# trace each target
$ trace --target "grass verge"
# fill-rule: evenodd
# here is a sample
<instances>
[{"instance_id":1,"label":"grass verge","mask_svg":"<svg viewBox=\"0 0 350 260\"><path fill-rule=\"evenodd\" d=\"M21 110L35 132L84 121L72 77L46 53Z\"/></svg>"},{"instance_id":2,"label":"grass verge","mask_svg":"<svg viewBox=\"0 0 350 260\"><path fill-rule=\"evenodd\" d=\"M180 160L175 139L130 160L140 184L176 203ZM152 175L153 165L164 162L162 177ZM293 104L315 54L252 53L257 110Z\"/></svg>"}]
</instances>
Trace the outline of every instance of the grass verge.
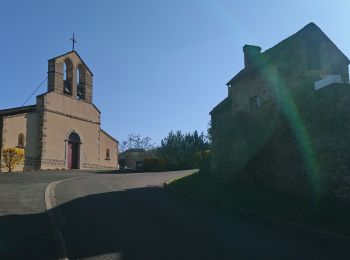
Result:
<instances>
[{"instance_id":1,"label":"grass verge","mask_svg":"<svg viewBox=\"0 0 350 260\"><path fill-rule=\"evenodd\" d=\"M344 235L350 235L350 202L337 199L325 198L316 200L311 197L302 196L251 185L234 182L230 176L210 175L203 175L198 172L175 181L169 184L175 189L187 194L205 199L212 202L217 202L232 206L251 210L257 213L269 216L285 219L289 221L319 228Z\"/></svg>"}]
</instances>

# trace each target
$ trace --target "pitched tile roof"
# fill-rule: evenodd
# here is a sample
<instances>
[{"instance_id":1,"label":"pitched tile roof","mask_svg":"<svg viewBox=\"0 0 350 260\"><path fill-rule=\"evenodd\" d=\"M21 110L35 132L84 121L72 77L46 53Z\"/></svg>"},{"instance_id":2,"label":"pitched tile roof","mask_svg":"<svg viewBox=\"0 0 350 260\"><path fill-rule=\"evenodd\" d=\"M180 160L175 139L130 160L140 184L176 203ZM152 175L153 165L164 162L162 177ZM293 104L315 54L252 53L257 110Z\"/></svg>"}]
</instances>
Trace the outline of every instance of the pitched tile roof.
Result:
<instances>
[{"instance_id":1,"label":"pitched tile roof","mask_svg":"<svg viewBox=\"0 0 350 260\"><path fill-rule=\"evenodd\" d=\"M0 117L8 116L13 115L21 114L30 112L34 112L36 110L36 106L34 105L32 105L30 106L17 107L13 108L0 110Z\"/></svg>"}]
</instances>

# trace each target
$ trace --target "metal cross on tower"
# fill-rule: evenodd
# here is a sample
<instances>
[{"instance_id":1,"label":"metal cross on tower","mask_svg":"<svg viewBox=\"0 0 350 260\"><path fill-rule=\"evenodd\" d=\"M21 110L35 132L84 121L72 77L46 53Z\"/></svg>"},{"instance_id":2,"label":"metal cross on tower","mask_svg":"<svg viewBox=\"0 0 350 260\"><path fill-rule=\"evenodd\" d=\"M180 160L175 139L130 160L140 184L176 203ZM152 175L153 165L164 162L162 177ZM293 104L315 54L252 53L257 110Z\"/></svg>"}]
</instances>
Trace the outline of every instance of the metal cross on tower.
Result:
<instances>
[{"instance_id":1,"label":"metal cross on tower","mask_svg":"<svg viewBox=\"0 0 350 260\"><path fill-rule=\"evenodd\" d=\"M75 39L75 35L73 32L73 36L70 40L72 41L72 49L74 52L75 48L75 43L77 43L77 41Z\"/></svg>"}]
</instances>

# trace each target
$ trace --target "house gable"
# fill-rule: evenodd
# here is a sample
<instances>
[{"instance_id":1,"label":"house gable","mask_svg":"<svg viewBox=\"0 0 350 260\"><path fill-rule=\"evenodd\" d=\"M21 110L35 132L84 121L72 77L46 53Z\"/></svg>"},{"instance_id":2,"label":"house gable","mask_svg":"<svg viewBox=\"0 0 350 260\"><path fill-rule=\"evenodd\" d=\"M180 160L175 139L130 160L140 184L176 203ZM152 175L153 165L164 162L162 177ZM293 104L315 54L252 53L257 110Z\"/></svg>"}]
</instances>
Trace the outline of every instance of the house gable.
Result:
<instances>
[{"instance_id":1,"label":"house gable","mask_svg":"<svg viewBox=\"0 0 350 260\"><path fill-rule=\"evenodd\" d=\"M258 53L255 45L247 47L255 52L243 70L228 82L229 96L216 106L211 112L212 120L212 172L232 174L233 178L261 186L298 193L311 194L315 196L337 196L350 199L350 182L346 177L350 171L348 146L346 140L349 140L350 126L350 90L348 82L348 70L349 60L337 47L316 25L311 23L295 34L262 53ZM340 78L342 82L316 90L314 83L328 74Z\"/></svg>"},{"instance_id":2,"label":"house gable","mask_svg":"<svg viewBox=\"0 0 350 260\"><path fill-rule=\"evenodd\" d=\"M236 111L244 110L249 112L257 99L261 104L274 99L276 90L280 87L281 81L287 88L294 88L305 87L305 82L315 82L320 80L328 75L340 75L343 83L347 83L349 80L348 66L350 61L337 47L317 25L310 23L299 31L262 53L260 53L261 48L257 46L245 45L243 49L245 62L245 67L227 83L228 91L228 95L232 101L230 106L226 100L225 106L219 105L220 109L214 108L212 111L218 113L226 109L232 109Z\"/></svg>"},{"instance_id":3,"label":"house gable","mask_svg":"<svg viewBox=\"0 0 350 260\"><path fill-rule=\"evenodd\" d=\"M344 74L344 72L339 66L347 66L350 64L350 60L346 56L329 38L318 26L313 23L310 23L296 33L285 39L259 55L251 67L249 66L243 69L230 80L227 84L228 86L232 86L238 81L243 79L260 69L269 66L274 66L282 70L287 69L290 73L290 67L296 63L303 63L301 68L307 69L306 65L307 61L305 60L296 60L299 58L307 58L307 43L318 43L319 45L320 58L321 68L324 72L335 73L334 68L336 68ZM344 79L346 79L346 75L342 75Z\"/></svg>"}]
</instances>

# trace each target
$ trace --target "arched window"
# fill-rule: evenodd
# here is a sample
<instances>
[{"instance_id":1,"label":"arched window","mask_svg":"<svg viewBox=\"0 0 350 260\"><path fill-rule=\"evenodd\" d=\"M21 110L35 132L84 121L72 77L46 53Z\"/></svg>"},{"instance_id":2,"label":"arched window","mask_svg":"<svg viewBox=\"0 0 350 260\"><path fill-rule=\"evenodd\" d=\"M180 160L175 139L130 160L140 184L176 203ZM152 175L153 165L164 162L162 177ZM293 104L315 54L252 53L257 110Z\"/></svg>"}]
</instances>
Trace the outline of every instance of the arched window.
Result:
<instances>
[{"instance_id":1,"label":"arched window","mask_svg":"<svg viewBox=\"0 0 350 260\"><path fill-rule=\"evenodd\" d=\"M76 143L81 143L79 135L76 133L74 132L70 134L68 140L68 141Z\"/></svg>"},{"instance_id":2,"label":"arched window","mask_svg":"<svg viewBox=\"0 0 350 260\"><path fill-rule=\"evenodd\" d=\"M110 160L110 151L108 148L106 151L106 160Z\"/></svg>"},{"instance_id":3,"label":"arched window","mask_svg":"<svg viewBox=\"0 0 350 260\"><path fill-rule=\"evenodd\" d=\"M80 64L77 69L77 98L80 99L85 100L85 83L86 75L84 66L81 64Z\"/></svg>"},{"instance_id":4,"label":"arched window","mask_svg":"<svg viewBox=\"0 0 350 260\"><path fill-rule=\"evenodd\" d=\"M18 136L18 147L20 148L24 148L25 137L23 133L20 133Z\"/></svg>"},{"instance_id":5,"label":"arched window","mask_svg":"<svg viewBox=\"0 0 350 260\"><path fill-rule=\"evenodd\" d=\"M64 91L63 89L64 94L71 95L72 95L72 91L73 75L73 66L72 62L68 59L67 58L64 62L64 72L63 70L64 76L63 75L64 85Z\"/></svg>"}]
</instances>

